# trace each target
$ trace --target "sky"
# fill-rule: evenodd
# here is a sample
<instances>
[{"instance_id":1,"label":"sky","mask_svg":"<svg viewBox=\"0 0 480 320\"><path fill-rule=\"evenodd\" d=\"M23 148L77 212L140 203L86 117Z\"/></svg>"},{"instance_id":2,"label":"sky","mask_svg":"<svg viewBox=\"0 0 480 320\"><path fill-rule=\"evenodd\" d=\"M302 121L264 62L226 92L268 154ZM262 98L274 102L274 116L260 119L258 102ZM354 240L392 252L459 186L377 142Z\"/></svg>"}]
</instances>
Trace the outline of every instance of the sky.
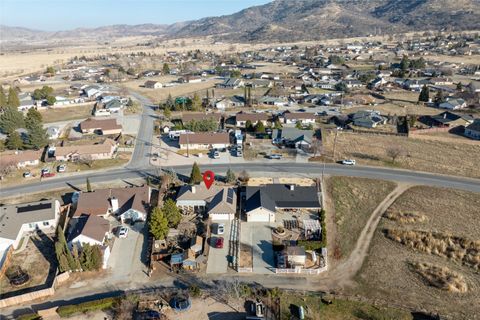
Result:
<instances>
[{"instance_id":1,"label":"sky","mask_svg":"<svg viewBox=\"0 0 480 320\"><path fill-rule=\"evenodd\" d=\"M145 23L166 24L197 19L205 17L230 14L251 6L265 4L272 0L0 0L0 24L11 26L16 26L48 31L68 30L80 27L94 27L117 24L141 24Z\"/></svg>"}]
</instances>

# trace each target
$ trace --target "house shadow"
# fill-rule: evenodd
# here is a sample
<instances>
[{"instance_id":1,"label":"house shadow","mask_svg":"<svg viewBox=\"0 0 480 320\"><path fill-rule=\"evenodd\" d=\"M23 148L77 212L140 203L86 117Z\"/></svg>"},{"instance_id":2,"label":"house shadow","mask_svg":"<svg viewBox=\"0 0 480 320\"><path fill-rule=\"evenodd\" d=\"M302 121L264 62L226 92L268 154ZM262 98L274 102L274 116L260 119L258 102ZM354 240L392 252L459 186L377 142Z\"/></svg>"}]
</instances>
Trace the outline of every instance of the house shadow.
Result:
<instances>
[{"instance_id":1,"label":"house shadow","mask_svg":"<svg viewBox=\"0 0 480 320\"><path fill-rule=\"evenodd\" d=\"M240 312L209 312L207 315L208 319L215 319L215 320L219 319L223 319L236 320L245 319L246 315L246 313Z\"/></svg>"},{"instance_id":2,"label":"house shadow","mask_svg":"<svg viewBox=\"0 0 480 320\"><path fill-rule=\"evenodd\" d=\"M268 266L273 268L275 267L274 260L274 256L273 247L271 243L265 240L261 240L260 244L258 246L260 250L261 256L263 261L268 264Z\"/></svg>"}]
</instances>

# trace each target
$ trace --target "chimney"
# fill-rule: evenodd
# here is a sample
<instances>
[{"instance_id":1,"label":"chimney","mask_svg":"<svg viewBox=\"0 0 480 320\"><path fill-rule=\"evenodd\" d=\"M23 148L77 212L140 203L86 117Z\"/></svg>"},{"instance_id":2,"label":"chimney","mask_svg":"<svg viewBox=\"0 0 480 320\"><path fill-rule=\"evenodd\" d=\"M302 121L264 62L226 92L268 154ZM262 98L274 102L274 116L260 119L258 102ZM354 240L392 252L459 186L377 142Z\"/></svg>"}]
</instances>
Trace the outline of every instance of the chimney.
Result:
<instances>
[{"instance_id":1,"label":"chimney","mask_svg":"<svg viewBox=\"0 0 480 320\"><path fill-rule=\"evenodd\" d=\"M447 113L444 113L443 118L446 119L447 117Z\"/></svg>"},{"instance_id":2,"label":"chimney","mask_svg":"<svg viewBox=\"0 0 480 320\"><path fill-rule=\"evenodd\" d=\"M112 212L115 213L117 210L118 212L119 206L118 199L115 197L111 197L110 199Z\"/></svg>"},{"instance_id":3,"label":"chimney","mask_svg":"<svg viewBox=\"0 0 480 320\"><path fill-rule=\"evenodd\" d=\"M292 183L289 187L290 191L294 191L295 187L294 183L293 185Z\"/></svg>"},{"instance_id":4,"label":"chimney","mask_svg":"<svg viewBox=\"0 0 480 320\"><path fill-rule=\"evenodd\" d=\"M196 192L196 186L191 186L191 190L192 194L195 194Z\"/></svg>"}]
</instances>

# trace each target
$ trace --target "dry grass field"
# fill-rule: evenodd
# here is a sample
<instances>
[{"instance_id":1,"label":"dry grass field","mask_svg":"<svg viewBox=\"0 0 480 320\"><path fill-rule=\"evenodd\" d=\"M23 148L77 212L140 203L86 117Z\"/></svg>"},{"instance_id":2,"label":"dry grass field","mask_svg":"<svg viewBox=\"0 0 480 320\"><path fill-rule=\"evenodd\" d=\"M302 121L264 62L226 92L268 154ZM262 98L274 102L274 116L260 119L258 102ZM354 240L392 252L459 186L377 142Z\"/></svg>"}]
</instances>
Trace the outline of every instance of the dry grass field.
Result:
<instances>
[{"instance_id":1,"label":"dry grass field","mask_svg":"<svg viewBox=\"0 0 480 320\"><path fill-rule=\"evenodd\" d=\"M425 216L422 221L382 219L373 239L367 259L356 278L358 285L355 292L371 299L385 300L408 307L425 310L449 316L447 319L474 319L474 315L480 314L480 278L478 267L480 256L478 245L480 238L480 217L477 212L480 205L480 194L455 190L419 186L409 189L390 207L391 212L415 212L417 216ZM399 234L407 245L385 237L384 229L403 230L405 234ZM430 241L428 235L443 235L445 241ZM463 258L459 260L461 253L473 260L474 264L464 262ZM413 241L419 234L424 235L421 241ZM417 244L418 250L408 244ZM444 246L448 252L441 254ZM407 235L415 236L411 239L406 239ZM469 247L472 243L477 249ZM420 234L415 230L423 230Z\"/></svg>"},{"instance_id":2,"label":"dry grass field","mask_svg":"<svg viewBox=\"0 0 480 320\"><path fill-rule=\"evenodd\" d=\"M87 118L90 116L92 116L93 104L87 104L89 105L84 105L72 107L56 108L51 108L44 110L39 110L42 115L44 123L50 123L64 121L80 119Z\"/></svg>"},{"instance_id":3,"label":"dry grass field","mask_svg":"<svg viewBox=\"0 0 480 320\"><path fill-rule=\"evenodd\" d=\"M342 111L343 113L348 114L356 112L362 110L372 110L379 111L383 115L396 115L400 116L411 115L434 115L440 113L438 109L426 107L419 105L411 103L385 103L379 104L375 106L361 106L344 109Z\"/></svg>"},{"instance_id":4,"label":"dry grass field","mask_svg":"<svg viewBox=\"0 0 480 320\"><path fill-rule=\"evenodd\" d=\"M407 169L445 174L466 176L469 177L480 177L480 170L478 170L478 163L480 163L480 144L458 143L439 141L434 141L411 138L392 136L358 134L339 132L337 139L335 154L335 161L347 158L351 158L356 159L357 163L362 165L385 166L390 166ZM324 136L325 156L332 158L335 133L331 132ZM392 146L398 147L401 151L402 155L393 164L391 159L387 154L387 150Z\"/></svg>"},{"instance_id":5,"label":"dry grass field","mask_svg":"<svg viewBox=\"0 0 480 320\"><path fill-rule=\"evenodd\" d=\"M329 195L329 198L333 200L335 222L336 226L336 234L335 243L339 246L341 257L346 258L353 249L361 232L369 218L375 209L390 192L395 188L396 184L391 182L369 179L345 177L330 177L327 181L327 185L326 189ZM336 252L336 258L339 258Z\"/></svg>"}]
</instances>

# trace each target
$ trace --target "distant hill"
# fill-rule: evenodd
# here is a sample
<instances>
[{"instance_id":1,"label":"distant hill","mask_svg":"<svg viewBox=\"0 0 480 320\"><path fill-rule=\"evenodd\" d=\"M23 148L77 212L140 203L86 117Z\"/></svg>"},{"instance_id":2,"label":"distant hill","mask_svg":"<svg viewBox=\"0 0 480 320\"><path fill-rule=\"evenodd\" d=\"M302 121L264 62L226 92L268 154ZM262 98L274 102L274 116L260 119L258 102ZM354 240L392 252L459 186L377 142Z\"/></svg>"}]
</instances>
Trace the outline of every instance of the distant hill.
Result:
<instances>
[{"instance_id":1,"label":"distant hill","mask_svg":"<svg viewBox=\"0 0 480 320\"><path fill-rule=\"evenodd\" d=\"M147 35L172 38L203 36L210 36L223 41L254 41L258 42L311 40L384 34L412 31L433 30L480 30L480 0L308 0L276 0L267 4L248 8L231 15L204 18L199 20L168 25L155 24L129 25L115 25L96 28L81 28L67 31L47 32L17 27L0 26L3 41L23 41L48 39L85 38L106 39L116 37Z\"/></svg>"}]
</instances>

